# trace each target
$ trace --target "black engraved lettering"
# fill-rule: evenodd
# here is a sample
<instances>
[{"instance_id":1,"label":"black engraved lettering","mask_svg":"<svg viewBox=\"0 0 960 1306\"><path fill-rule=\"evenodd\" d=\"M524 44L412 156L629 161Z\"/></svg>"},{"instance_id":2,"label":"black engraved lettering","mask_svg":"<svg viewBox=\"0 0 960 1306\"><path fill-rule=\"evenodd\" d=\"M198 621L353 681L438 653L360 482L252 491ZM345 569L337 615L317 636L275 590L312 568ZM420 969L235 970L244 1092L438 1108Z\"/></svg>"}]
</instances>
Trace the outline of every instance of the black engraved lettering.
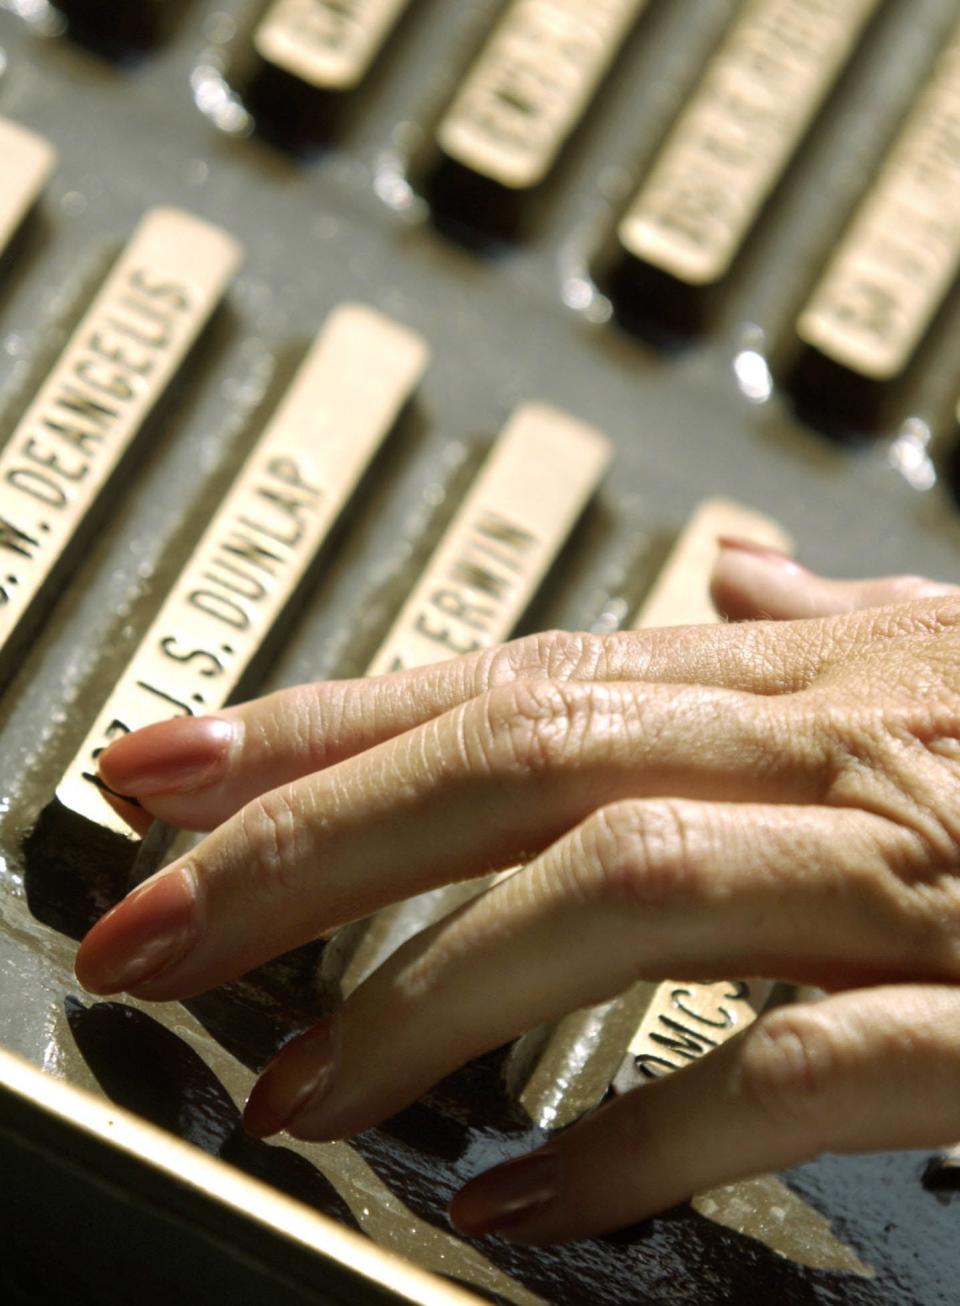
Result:
<instances>
[{"instance_id":1,"label":"black engraved lettering","mask_svg":"<svg viewBox=\"0 0 960 1306\"><path fill-rule=\"evenodd\" d=\"M182 664L188 664L198 660L203 664L198 669L198 674L206 678L211 678L223 674L225 666L218 656L209 650L199 648L182 651L177 648L177 638L169 635L160 641L160 647L164 654L172 660Z\"/></svg>"},{"instance_id":2,"label":"black engraved lettering","mask_svg":"<svg viewBox=\"0 0 960 1306\"><path fill-rule=\"evenodd\" d=\"M519 553L523 553L536 543L536 537L529 531L493 512L487 512L476 527L476 532L506 546Z\"/></svg>"},{"instance_id":3,"label":"black engraved lettering","mask_svg":"<svg viewBox=\"0 0 960 1306\"><path fill-rule=\"evenodd\" d=\"M29 560L34 557L34 551L39 548L39 541L5 519L0 517L0 548L13 552Z\"/></svg>"},{"instance_id":4,"label":"black engraved lettering","mask_svg":"<svg viewBox=\"0 0 960 1306\"><path fill-rule=\"evenodd\" d=\"M85 385L122 401L128 401L134 397L135 391L129 379L119 371L113 371L104 376L103 372L97 372L97 361L85 356L76 365L75 374Z\"/></svg>"},{"instance_id":5,"label":"black engraved lettering","mask_svg":"<svg viewBox=\"0 0 960 1306\"><path fill-rule=\"evenodd\" d=\"M260 568L270 575L275 575L274 565L282 562L281 556L264 547L249 537L233 531L220 546L223 552L229 553L243 559Z\"/></svg>"},{"instance_id":6,"label":"black engraved lettering","mask_svg":"<svg viewBox=\"0 0 960 1306\"><path fill-rule=\"evenodd\" d=\"M91 756L93 760L97 760L106 747L117 738L131 733L131 728L125 723L118 719L114 718L107 727L104 733L107 742L93 750Z\"/></svg>"},{"instance_id":7,"label":"black engraved lettering","mask_svg":"<svg viewBox=\"0 0 960 1306\"><path fill-rule=\"evenodd\" d=\"M267 474L291 488L300 489L314 497L320 497L323 493L321 489L308 483L305 479L296 460L288 457L277 457L269 460L267 464Z\"/></svg>"},{"instance_id":8,"label":"black engraved lettering","mask_svg":"<svg viewBox=\"0 0 960 1306\"><path fill-rule=\"evenodd\" d=\"M91 754L91 760L95 763L107 746L115 739L131 732L131 728L123 722L115 718L110 723L104 733L106 742L93 750ZM137 807L141 806L138 800L114 790L104 782L97 772L81 771L82 777L101 791L125 802Z\"/></svg>"},{"instance_id":9,"label":"black engraved lettering","mask_svg":"<svg viewBox=\"0 0 960 1306\"><path fill-rule=\"evenodd\" d=\"M669 1016L661 1015L659 1021L661 1025L675 1033L663 1034L658 1031L651 1032L650 1037L652 1041L689 1060L695 1060L704 1054L707 1049L717 1046L716 1041L698 1031L692 1030Z\"/></svg>"},{"instance_id":10,"label":"black engraved lettering","mask_svg":"<svg viewBox=\"0 0 960 1306\"><path fill-rule=\"evenodd\" d=\"M49 417L45 417L42 422L43 426L67 443L80 450L88 456L92 456L104 439L104 435L100 432L86 431L79 427L72 424L66 425Z\"/></svg>"},{"instance_id":11,"label":"black engraved lettering","mask_svg":"<svg viewBox=\"0 0 960 1306\"><path fill-rule=\"evenodd\" d=\"M639 1054L634 1057L634 1067L639 1074L648 1079L659 1079L665 1074L682 1068L675 1063L654 1054Z\"/></svg>"},{"instance_id":12,"label":"black engraved lettering","mask_svg":"<svg viewBox=\"0 0 960 1306\"><path fill-rule=\"evenodd\" d=\"M415 630L426 638L450 651L454 656L478 651L482 646L480 641L472 639L463 644L457 642L451 633L449 627L431 627L425 613L417 615L414 625Z\"/></svg>"},{"instance_id":13,"label":"black engraved lettering","mask_svg":"<svg viewBox=\"0 0 960 1306\"><path fill-rule=\"evenodd\" d=\"M466 626L482 632L486 629L489 621L497 613L495 608L471 602L462 596L458 591L451 589L442 589L434 592L430 600L431 604L440 611Z\"/></svg>"},{"instance_id":14,"label":"black engraved lettering","mask_svg":"<svg viewBox=\"0 0 960 1306\"><path fill-rule=\"evenodd\" d=\"M134 361L128 351L121 345L108 345L101 333L97 332L90 339L88 347L91 352L139 376L147 377L155 366L155 360L148 356L138 361Z\"/></svg>"},{"instance_id":15,"label":"black engraved lettering","mask_svg":"<svg viewBox=\"0 0 960 1306\"><path fill-rule=\"evenodd\" d=\"M717 1012L722 1018L718 1020L710 1019L709 1017L685 1004L682 998L691 996L690 989L674 989L671 994L671 1000L676 1008L690 1018L709 1027L720 1029L730 1028L736 1023L732 1014L723 1006L717 1007Z\"/></svg>"},{"instance_id":16,"label":"black engraved lettering","mask_svg":"<svg viewBox=\"0 0 960 1306\"><path fill-rule=\"evenodd\" d=\"M139 679L136 683L138 687L178 709L179 715L188 716L194 716L193 708L165 691Z\"/></svg>"},{"instance_id":17,"label":"black engraved lettering","mask_svg":"<svg viewBox=\"0 0 960 1306\"><path fill-rule=\"evenodd\" d=\"M86 462L74 465L72 469L63 463L59 455L54 451L48 450L44 451L42 446L32 437L28 437L23 447L24 456L39 465L48 468L66 480L75 482L81 480L88 474L89 466Z\"/></svg>"},{"instance_id":18,"label":"black engraved lettering","mask_svg":"<svg viewBox=\"0 0 960 1306\"><path fill-rule=\"evenodd\" d=\"M178 312L189 312L192 305L187 286L177 282L153 280L151 275L146 269L134 269L130 276L130 283L145 295L151 298L160 299Z\"/></svg>"},{"instance_id":19,"label":"black engraved lettering","mask_svg":"<svg viewBox=\"0 0 960 1306\"><path fill-rule=\"evenodd\" d=\"M242 630L248 629L251 624L251 617L241 605L223 595L209 590L199 589L191 592L186 601L194 608L235 629Z\"/></svg>"},{"instance_id":20,"label":"black engraved lettering","mask_svg":"<svg viewBox=\"0 0 960 1306\"><path fill-rule=\"evenodd\" d=\"M119 416L117 409L108 407L96 400L83 395L72 387L67 387L57 396L56 405L73 413L94 425L107 429Z\"/></svg>"},{"instance_id":21,"label":"black engraved lettering","mask_svg":"<svg viewBox=\"0 0 960 1306\"><path fill-rule=\"evenodd\" d=\"M152 335L139 326L135 326L121 318L111 317L108 320L109 325L120 334L128 337L137 343L156 350L162 350L168 348L172 343L172 335L166 327L155 329Z\"/></svg>"},{"instance_id":22,"label":"black engraved lettering","mask_svg":"<svg viewBox=\"0 0 960 1306\"><path fill-rule=\"evenodd\" d=\"M303 516L310 511L311 505L302 500L265 487L259 487L257 493L263 498L272 503L282 512L288 515L301 528L295 538L294 543L299 542L303 529Z\"/></svg>"},{"instance_id":23,"label":"black engraved lettering","mask_svg":"<svg viewBox=\"0 0 960 1306\"><path fill-rule=\"evenodd\" d=\"M503 601L508 595L511 583L507 578L500 576L481 565L468 559L459 559L450 569L450 578L467 587L488 595L499 601Z\"/></svg>"},{"instance_id":24,"label":"black engraved lettering","mask_svg":"<svg viewBox=\"0 0 960 1306\"><path fill-rule=\"evenodd\" d=\"M13 468L6 472L5 477L6 481L20 491L51 507L62 508L68 503L68 497L66 491L54 481L44 474L32 468Z\"/></svg>"},{"instance_id":25,"label":"black engraved lettering","mask_svg":"<svg viewBox=\"0 0 960 1306\"><path fill-rule=\"evenodd\" d=\"M239 596L257 602L264 599L269 591L261 580L240 568L228 560L216 559L213 565L230 575L226 578L213 571L203 572L203 578Z\"/></svg>"}]
</instances>

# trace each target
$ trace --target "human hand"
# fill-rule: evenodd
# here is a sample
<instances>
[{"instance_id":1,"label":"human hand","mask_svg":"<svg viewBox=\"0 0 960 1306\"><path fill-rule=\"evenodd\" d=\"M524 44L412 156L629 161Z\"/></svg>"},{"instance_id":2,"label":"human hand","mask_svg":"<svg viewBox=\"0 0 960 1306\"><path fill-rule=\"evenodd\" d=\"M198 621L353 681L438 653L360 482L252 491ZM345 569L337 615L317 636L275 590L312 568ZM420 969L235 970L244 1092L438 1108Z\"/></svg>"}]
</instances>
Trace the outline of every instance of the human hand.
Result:
<instances>
[{"instance_id":1,"label":"human hand","mask_svg":"<svg viewBox=\"0 0 960 1306\"><path fill-rule=\"evenodd\" d=\"M354 1133L393 1113L463 1061L567 1010L606 999L641 977L707 979L760 973L835 989L821 1004L780 1008L692 1067L610 1103L532 1155L473 1180L454 1201L451 1215L462 1230L542 1243L602 1231L638 1219L702 1189L828 1151L935 1145L960 1136L960 895L956 793L960 755L960 600L949 587L913 580L843 584L822 581L771 555L725 549L713 590L730 616L807 614L808 620L636 632L600 638L565 634L539 636L412 673L292 689L202 720L168 722L131 735L102 756L105 779L169 822L215 832L104 918L81 945L77 976L93 991L169 1000L197 993L337 925L428 887L526 860L525 868L405 946L350 996L341 1012L286 1047L262 1076L246 1109L249 1129L323 1139Z\"/></svg>"}]
</instances>

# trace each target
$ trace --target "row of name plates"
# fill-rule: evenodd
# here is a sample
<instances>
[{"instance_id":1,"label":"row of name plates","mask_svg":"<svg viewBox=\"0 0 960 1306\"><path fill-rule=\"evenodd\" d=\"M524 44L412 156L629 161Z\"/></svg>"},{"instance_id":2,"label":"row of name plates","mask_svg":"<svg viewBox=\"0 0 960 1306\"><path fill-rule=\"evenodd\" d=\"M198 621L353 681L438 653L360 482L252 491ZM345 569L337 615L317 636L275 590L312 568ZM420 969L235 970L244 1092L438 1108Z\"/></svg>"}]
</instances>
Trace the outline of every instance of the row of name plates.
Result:
<instances>
[{"instance_id":1,"label":"row of name plates","mask_svg":"<svg viewBox=\"0 0 960 1306\"><path fill-rule=\"evenodd\" d=\"M727 273L818 112L837 83L882 0L744 0L618 224L614 266L627 273L610 280L642 296L645 270L688 288L715 286ZM960 27L947 43L797 320L798 339L816 355L870 383L890 381L904 372L955 278L960 251ZM433 140L443 162L471 179L465 195L475 217L496 211L497 195L521 198L543 184L639 18L648 0L511 0L440 120ZM361 81L411 0L273 0L253 33L254 48L266 63L305 84L326 91L345 91ZM7 128L0 129L0 240L35 194L49 160L49 149Z\"/></svg>"},{"instance_id":2,"label":"row of name plates","mask_svg":"<svg viewBox=\"0 0 960 1306\"><path fill-rule=\"evenodd\" d=\"M430 353L422 337L371 308L346 304L332 312L66 771L32 835L28 852L86 848L128 873L145 849L143 813L121 795L109 794L97 774L97 755L110 741L135 728L172 716L210 713L251 687L251 679L355 488L418 386ZM179 209L156 209L144 216L0 453L0 669L7 673L77 557L77 542L105 507L106 489L160 397L221 299L240 261L241 250L229 234ZM611 446L600 432L545 404L526 404L514 412L369 668L372 675L478 650L509 636L607 468ZM710 620L706 581L718 533L752 534L771 543L786 543L773 524L733 505L712 504L699 511L638 621L644 625ZM20 210L52 166L51 150L18 129L4 128L6 162L16 150ZM721 1004L731 1031L752 1014L758 993L724 988ZM674 985L658 994L661 1001L689 1004L689 989ZM7 186L1 231L7 234L17 222ZM670 1060L653 1039L650 1066L664 1067ZM711 1041L719 1031L715 1012L708 1017ZM668 1026L646 1032L673 1039Z\"/></svg>"},{"instance_id":3,"label":"row of name plates","mask_svg":"<svg viewBox=\"0 0 960 1306\"><path fill-rule=\"evenodd\" d=\"M744 0L618 225L618 260L654 270L690 287L712 286L724 277L818 112L837 83L882 0ZM872 381L887 381L903 372L954 278L960 253L960 28L944 50L797 322L799 339L834 363ZM522 197L546 181L564 145L586 113L648 0L511 0L436 127L435 144L442 157L489 187L485 195L473 185L467 192L475 216L496 209L496 192ZM410 0L274 0L253 35L261 58L307 84L333 92L359 83Z\"/></svg>"}]
</instances>

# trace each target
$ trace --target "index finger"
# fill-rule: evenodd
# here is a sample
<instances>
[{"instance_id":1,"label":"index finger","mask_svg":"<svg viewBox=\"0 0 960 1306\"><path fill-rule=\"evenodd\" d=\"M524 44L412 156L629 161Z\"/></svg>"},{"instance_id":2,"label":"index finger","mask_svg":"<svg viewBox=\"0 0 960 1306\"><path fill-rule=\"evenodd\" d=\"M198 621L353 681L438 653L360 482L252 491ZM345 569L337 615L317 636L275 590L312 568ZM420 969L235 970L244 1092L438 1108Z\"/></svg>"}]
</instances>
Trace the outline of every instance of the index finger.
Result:
<instances>
[{"instance_id":1,"label":"index finger","mask_svg":"<svg viewBox=\"0 0 960 1306\"><path fill-rule=\"evenodd\" d=\"M325 682L291 688L225 710L215 716L158 723L120 739L100 756L101 775L112 790L137 798L150 813L175 826L206 831L216 827L260 794L334 765L447 713L493 688L519 682L600 682L641 681L657 684L694 684L761 695L793 693L806 687L858 643L899 637L955 624L959 600L944 598L821 620L798 622L755 622L747 626L707 625L627 631L603 637L583 632L554 632L529 636L493 649L416 669L371 678Z\"/></svg>"}]
</instances>

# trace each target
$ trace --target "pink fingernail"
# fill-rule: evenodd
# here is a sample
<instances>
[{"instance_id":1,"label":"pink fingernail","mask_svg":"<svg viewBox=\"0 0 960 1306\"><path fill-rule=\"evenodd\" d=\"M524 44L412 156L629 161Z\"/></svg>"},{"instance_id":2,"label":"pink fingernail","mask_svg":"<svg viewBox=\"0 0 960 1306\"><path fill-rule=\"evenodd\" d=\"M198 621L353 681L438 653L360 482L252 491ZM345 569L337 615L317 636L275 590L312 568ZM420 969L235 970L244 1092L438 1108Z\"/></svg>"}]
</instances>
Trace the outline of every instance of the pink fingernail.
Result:
<instances>
[{"instance_id":1,"label":"pink fingernail","mask_svg":"<svg viewBox=\"0 0 960 1306\"><path fill-rule=\"evenodd\" d=\"M340 1057L340 1013L336 1012L288 1043L266 1069L254 1087L244 1112L243 1122L245 1130L255 1137L265 1138L283 1129L295 1131L299 1122L304 1122L317 1111L332 1086Z\"/></svg>"},{"instance_id":2,"label":"pink fingernail","mask_svg":"<svg viewBox=\"0 0 960 1306\"><path fill-rule=\"evenodd\" d=\"M190 949L199 931L196 877L187 865L177 870L163 873L131 894L98 922L85 937L76 958L76 974L81 984L92 993L109 994L131 990L153 979L179 961Z\"/></svg>"},{"instance_id":3,"label":"pink fingernail","mask_svg":"<svg viewBox=\"0 0 960 1306\"><path fill-rule=\"evenodd\" d=\"M722 535L717 537L717 543L719 547L743 552L766 559L773 563L788 564L794 568L800 568L799 564L785 551L769 545L743 537Z\"/></svg>"},{"instance_id":4,"label":"pink fingernail","mask_svg":"<svg viewBox=\"0 0 960 1306\"><path fill-rule=\"evenodd\" d=\"M450 1207L450 1217L456 1228L467 1235L476 1236L513 1230L546 1211L558 1197L560 1172L558 1153L551 1149L546 1149L494 1168L470 1183L456 1197Z\"/></svg>"},{"instance_id":5,"label":"pink fingernail","mask_svg":"<svg viewBox=\"0 0 960 1306\"><path fill-rule=\"evenodd\" d=\"M177 792L210 784L220 778L226 768L229 750L235 736L236 726L231 720L215 717L177 718L147 726L116 741L107 747L99 758L99 772L108 785L118 793L138 797Z\"/></svg>"}]
</instances>

